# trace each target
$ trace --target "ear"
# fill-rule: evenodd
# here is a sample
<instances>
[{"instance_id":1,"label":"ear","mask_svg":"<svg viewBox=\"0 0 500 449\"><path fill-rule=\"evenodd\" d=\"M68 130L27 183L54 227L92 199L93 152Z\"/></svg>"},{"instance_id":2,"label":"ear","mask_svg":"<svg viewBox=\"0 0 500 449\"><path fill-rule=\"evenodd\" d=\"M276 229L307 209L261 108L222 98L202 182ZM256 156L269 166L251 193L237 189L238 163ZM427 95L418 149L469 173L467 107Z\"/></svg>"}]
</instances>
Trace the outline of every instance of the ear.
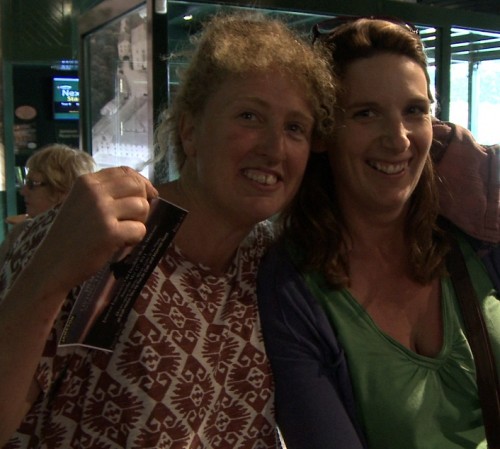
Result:
<instances>
[{"instance_id":1,"label":"ear","mask_svg":"<svg viewBox=\"0 0 500 449\"><path fill-rule=\"evenodd\" d=\"M196 155L196 151L194 143L195 141L195 120L191 114L185 113L181 116L179 123L179 134L181 141L183 150L187 157Z\"/></svg>"}]
</instances>

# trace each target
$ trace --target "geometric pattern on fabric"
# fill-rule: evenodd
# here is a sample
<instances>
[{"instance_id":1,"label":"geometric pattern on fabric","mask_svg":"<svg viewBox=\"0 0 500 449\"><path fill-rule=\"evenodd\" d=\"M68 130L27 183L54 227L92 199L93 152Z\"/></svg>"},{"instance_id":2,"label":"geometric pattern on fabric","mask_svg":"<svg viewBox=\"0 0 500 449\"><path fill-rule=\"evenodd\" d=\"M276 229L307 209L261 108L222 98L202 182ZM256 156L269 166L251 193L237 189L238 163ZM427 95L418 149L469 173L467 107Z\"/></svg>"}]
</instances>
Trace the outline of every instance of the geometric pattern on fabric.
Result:
<instances>
[{"instance_id":1,"label":"geometric pattern on fabric","mask_svg":"<svg viewBox=\"0 0 500 449\"><path fill-rule=\"evenodd\" d=\"M272 378L263 343L257 306L255 285L257 266L272 237L269 225L262 223L256 227L240 247L228 272L221 276L212 274L208 268L188 261L174 244L169 247L143 288L130 313L115 349L112 353L84 347L58 347L57 343L75 295L69 296L48 340L36 374L42 392L5 449L24 448L69 449L78 448L105 449L128 448L175 449L261 449L276 448ZM17 259L16 266L24 266L23 254L32 254L43 232L35 225L33 242L20 245L24 253L13 252L12 257ZM51 220L40 223L48 229Z\"/></svg>"}]
</instances>

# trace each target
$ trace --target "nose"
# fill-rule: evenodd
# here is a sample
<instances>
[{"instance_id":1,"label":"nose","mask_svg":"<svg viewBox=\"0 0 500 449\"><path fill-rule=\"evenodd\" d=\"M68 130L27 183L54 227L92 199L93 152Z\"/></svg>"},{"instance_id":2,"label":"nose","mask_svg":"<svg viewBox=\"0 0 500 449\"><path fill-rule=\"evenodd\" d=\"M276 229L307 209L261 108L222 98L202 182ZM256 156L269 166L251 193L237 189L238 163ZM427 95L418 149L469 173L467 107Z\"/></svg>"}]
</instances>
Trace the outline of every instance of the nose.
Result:
<instances>
[{"instance_id":1,"label":"nose","mask_svg":"<svg viewBox=\"0 0 500 449\"><path fill-rule=\"evenodd\" d=\"M394 117L386 120L384 129L383 138L383 145L393 151L400 152L404 152L410 147L409 131L406 126L403 119L399 117Z\"/></svg>"},{"instance_id":2,"label":"nose","mask_svg":"<svg viewBox=\"0 0 500 449\"><path fill-rule=\"evenodd\" d=\"M285 132L282 127L273 126L269 126L266 131L263 141L262 145L260 147L260 153L273 160L281 160L284 158L286 143L286 139Z\"/></svg>"}]
</instances>

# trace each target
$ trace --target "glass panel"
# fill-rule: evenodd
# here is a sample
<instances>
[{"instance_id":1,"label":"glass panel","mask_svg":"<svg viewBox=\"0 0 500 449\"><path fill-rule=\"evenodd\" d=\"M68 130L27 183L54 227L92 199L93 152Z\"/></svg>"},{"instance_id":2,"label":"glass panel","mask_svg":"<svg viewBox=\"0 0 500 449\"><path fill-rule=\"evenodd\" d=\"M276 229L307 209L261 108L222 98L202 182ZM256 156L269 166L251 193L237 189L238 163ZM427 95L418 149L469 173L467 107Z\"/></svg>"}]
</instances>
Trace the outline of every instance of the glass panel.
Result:
<instances>
[{"instance_id":1,"label":"glass panel","mask_svg":"<svg viewBox=\"0 0 500 449\"><path fill-rule=\"evenodd\" d=\"M151 129L149 125L148 110L149 105L147 75L147 14L146 5L140 7L108 23L104 26L88 34L84 40L88 57L86 63L89 68L90 115L92 134L91 149L98 168L123 165L127 165L142 171L143 175L150 177L150 167L144 168L145 163L153 156L149 146Z\"/></svg>"},{"instance_id":2,"label":"glass panel","mask_svg":"<svg viewBox=\"0 0 500 449\"><path fill-rule=\"evenodd\" d=\"M486 60L477 65L475 88L476 102L475 112L472 116L472 130L482 144L495 144L500 143L500 135L498 118L500 117L500 59L495 60Z\"/></svg>"},{"instance_id":3,"label":"glass panel","mask_svg":"<svg viewBox=\"0 0 500 449\"><path fill-rule=\"evenodd\" d=\"M498 116L500 116L500 33L452 28L451 33L452 40L450 86L450 121L457 123L471 130L477 140L483 144L495 144L500 143L500 128L498 124Z\"/></svg>"},{"instance_id":4,"label":"glass panel","mask_svg":"<svg viewBox=\"0 0 500 449\"><path fill-rule=\"evenodd\" d=\"M426 26L422 26L418 25L417 27L426 52L431 89L435 100L437 99L436 90L436 62L435 58L436 48L436 28ZM438 105L435 101L434 108Z\"/></svg>"}]
</instances>

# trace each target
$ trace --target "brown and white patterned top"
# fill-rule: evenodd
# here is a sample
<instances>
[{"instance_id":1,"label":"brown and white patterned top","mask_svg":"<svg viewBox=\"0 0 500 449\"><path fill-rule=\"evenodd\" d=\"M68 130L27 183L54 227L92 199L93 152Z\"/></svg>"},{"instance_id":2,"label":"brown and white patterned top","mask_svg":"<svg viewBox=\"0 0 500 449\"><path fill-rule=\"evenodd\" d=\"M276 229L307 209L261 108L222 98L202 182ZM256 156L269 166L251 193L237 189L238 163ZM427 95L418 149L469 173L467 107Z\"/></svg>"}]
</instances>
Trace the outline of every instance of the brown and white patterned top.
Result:
<instances>
[{"instance_id":1,"label":"brown and white patterned top","mask_svg":"<svg viewBox=\"0 0 500 449\"><path fill-rule=\"evenodd\" d=\"M205 267L189 262L175 246L170 247L154 271L133 307L113 353L82 347L57 347L57 342L73 299L68 299L48 341L36 375L43 392L6 448L72 448L106 449L125 448L185 449L259 449L276 448L272 382L269 365L265 354L256 302L255 281L257 265L271 238L271 232L267 224L259 224L242 244L228 273L223 276L215 276ZM25 264L19 260L30 253L50 224L50 219L40 219L10 257L16 262L4 268L3 280L15 274Z\"/></svg>"}]
</instances>

